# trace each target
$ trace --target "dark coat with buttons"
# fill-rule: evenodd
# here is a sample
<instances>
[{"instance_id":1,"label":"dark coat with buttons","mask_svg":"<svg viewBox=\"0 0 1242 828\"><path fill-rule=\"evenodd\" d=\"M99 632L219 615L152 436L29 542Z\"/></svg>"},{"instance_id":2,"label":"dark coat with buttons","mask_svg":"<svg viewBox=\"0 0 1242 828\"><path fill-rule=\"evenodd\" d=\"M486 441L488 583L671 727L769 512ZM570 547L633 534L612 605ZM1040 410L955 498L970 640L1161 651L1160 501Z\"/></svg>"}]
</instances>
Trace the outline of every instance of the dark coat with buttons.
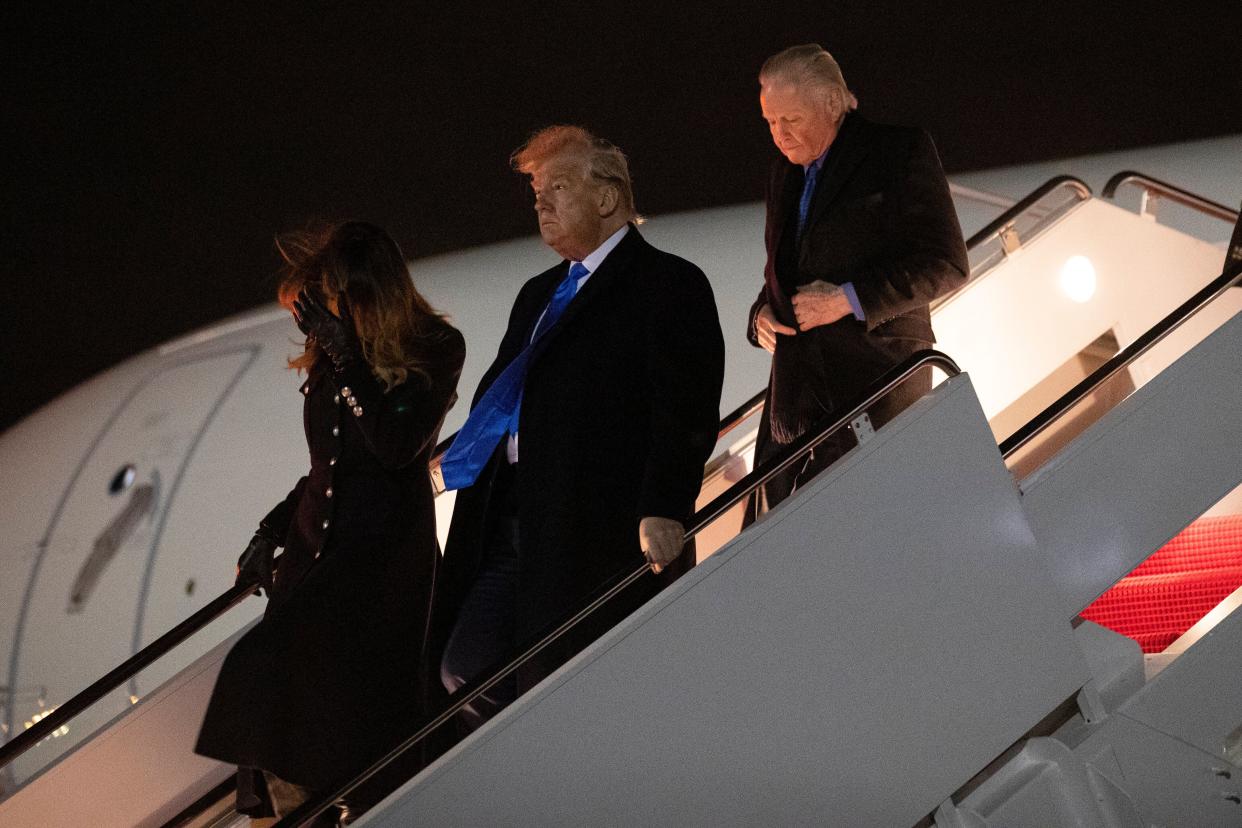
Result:
<instances>
[{"instance_id":1,"label":"dark coat with buttons","mask_svg":"<svg viewBox=\"0 0 1242 828\"><path fill-rule=\"evenodd\" d=\"M321 790L360 770L411 732L423 711L422 658L438 555L434 507L427 467L444 417L453 400L466 348L459 332L443 323L428 348L427 377L415 374L385 393L365 362L335 372L321 360L311 371L304 392L303 420L310 454L310 469L285 499L263 519L260 531L283 545L265 618L239 641L223 663L195 751L239 766L265 769L292 783Z\"/></svg>"},{"instance_id":2,"label":"dark coat with buttons","mask_svg":"<svg viewBox=\"0 0 1242 828\"><path fill-rule=\"evenodd\" d=\"M685 522L692 515L707 458L716 441L724 363L723 337L710 284L697 265L652 247L633 226L585 283L556 324L537 343L525 381L520 413L517 477L521 570L514 638L523 643L582 604L584 599L617 573L635 571L644 561L637 534L641 516L660 516ZM435 639L442 644L452 629L457 608L479 571L497 515L491 487L506 453L503 439L474 485L458 491L438 589ZM563 262L526 282L517 295L497 357L477 387L475 403L525 346L569 265ZM617 602L518 675L524 690L580 645L600 633L672 575L647 576L625 601ZM692 551L683 555L682 565L693 559Z\"/></svg>"},{"instance_id":3,"label":"dark coat with buttons","mask_svg":"<svg viewBox=\"0 0 1242 828\"><path fill-rule=\"evenodd\" d=\"M852 316L791 336L778 335L758 443L758 454L761 459L833 414L844 414L874 380L912 354L934 344L928 303L965 283L970 268L948 186L931 138L922 129L875 124L852 112L845 119L824 160L801 237L797 234L798 208L804 182L804 168L778 157L768 179L764 285L750 313L747 336L755 346L754 318L763 305L771 305L779 322L797 329L791 298L799 287L820 279L837 285L852 281L866 320L861 322ZM900 391L871 415L877 426L917 399L931 384L926 379Z\"/></svg>"}]
</instances>

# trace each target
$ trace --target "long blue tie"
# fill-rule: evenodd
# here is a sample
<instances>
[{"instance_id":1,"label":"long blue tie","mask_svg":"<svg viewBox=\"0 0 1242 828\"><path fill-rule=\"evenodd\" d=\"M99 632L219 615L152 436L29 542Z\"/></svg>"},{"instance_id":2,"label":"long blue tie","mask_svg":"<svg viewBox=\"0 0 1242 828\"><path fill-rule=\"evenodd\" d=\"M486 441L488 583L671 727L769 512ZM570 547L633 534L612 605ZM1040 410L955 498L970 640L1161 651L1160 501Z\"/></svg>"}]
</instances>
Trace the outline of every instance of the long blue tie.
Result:
<instances>
[{"instance_id":1,"label":"long blue tie","mask_svg":"<svg viewBox=\"0 0 1242 828\"><path fill-rule=\"evenodd\" d=\"M440 467L446 490L460 489L472 485L487 462L500 439L507 433L516 433L525 378L534 344L551 329L574 297L579 279L589 273L582 263L574 263L555 291L527 346L519 353L490 386L470 413L450 448L441 460Z\"/></svg>"},{"instance_id":2,"label":"long blue tie","mask_svg":"<svg viewBox=\"0 0 1242 828\"><path fill-rule=\"evenodd\" d=\"M813 163L806 171L804 185L799 204L799 215L797 229L797 238L800 239L807 219L816 183L819 166Z\"/></svg>"}]
</instances>

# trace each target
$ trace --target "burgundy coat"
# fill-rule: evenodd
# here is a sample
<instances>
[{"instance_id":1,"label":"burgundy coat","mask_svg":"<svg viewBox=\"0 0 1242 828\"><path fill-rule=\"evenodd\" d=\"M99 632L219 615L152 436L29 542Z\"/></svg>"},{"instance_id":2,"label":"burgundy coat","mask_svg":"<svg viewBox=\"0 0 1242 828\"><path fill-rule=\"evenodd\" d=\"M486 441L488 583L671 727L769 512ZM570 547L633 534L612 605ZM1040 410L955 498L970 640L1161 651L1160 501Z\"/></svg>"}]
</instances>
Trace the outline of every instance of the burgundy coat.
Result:
<instances>
[{"instance_id":1,"label":"burgundy coat","mask_svg":"<svg viewBox=\"0 0 1242 828\"><path fill-rule=\"evenodd\" d=\"M310 471L262 522L261 530L285 541L265 619L239 640L222 665L195 751L239 766L265 769L288 781L314 789L323 789L358 771L410 733L423 712L422 657L438 554L428 463L446 412L452 403L466 349L460 333L444 323L426 377L414 374L386 393L365 364L358 363L339 373L317 363L304 386L303 420L310 454Z\"/></svg>"}]
</instances>

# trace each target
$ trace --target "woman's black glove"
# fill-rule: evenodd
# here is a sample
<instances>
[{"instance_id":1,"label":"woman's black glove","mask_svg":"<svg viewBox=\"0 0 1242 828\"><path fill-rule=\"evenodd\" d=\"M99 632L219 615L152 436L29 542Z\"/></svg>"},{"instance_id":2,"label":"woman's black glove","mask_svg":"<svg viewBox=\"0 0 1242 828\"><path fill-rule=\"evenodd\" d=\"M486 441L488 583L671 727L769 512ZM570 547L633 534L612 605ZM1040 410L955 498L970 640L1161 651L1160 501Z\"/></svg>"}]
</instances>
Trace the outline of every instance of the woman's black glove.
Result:
<instances>
[{"instance_id":1,"label":"woman's black glove","mask_svg":"<svg viewBox=\"0 0 1242 828\"><path fill-rule=\"evenodd\" d=\"M334 367L338 370L361 358L361 346L354 329L354 325L344 295L338 298L339 319L308 289L304 287L293 302L295 318L300 329L306 336L313 339L333 363Z\"/></svg>"},{"instance_id":2,"label":"woman's black glove","mask_svg":"<svg viewBox=\"0 0 1242 828\"><path fill-rule=\"evenodd\" d=\"M235 584L251 583L268 590L269 596L273 587L274 559L277 545L257 533L252 538L248 545L239 558L237 576ZM257 588L254 594L260 594Z\"/></svg>"}]
</instances>

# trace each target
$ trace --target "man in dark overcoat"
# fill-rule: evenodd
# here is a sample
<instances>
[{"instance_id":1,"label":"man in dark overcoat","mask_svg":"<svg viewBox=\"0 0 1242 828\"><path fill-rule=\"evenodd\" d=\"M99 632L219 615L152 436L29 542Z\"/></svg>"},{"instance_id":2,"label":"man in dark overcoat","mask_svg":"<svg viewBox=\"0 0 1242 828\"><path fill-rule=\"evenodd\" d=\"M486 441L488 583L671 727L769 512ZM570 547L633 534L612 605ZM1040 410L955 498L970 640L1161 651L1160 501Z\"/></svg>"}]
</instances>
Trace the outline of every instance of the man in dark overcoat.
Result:
<instances>
[{"instance_id":1,"label":"man in dark overcoat","mask_svg":"<svg viewBox=\"0 0 1242 828\"><path fill-rule=\"evenodd\" d=\"M934 344L928 303L965 283L969 270L967 254L942 168L930 137L922 129L874 124L853 111L857 104L832 56L815 43L788 49L767 60L760 72L761 108L781 157L773 161L767 185L764 284L749 316L748 340L774 354L757 444L756 464L770 457L818 423L846 413L876 379L910 355ZM854 435L844 430L766 486L751 518L785 497L855 444ZM931 389L926 370L867 412L877 428Z\"/></svg>"},{"instance_id":2,"label":"man in dark overcoat","mask_svg":"<svg viewBox=\"0 0 1242 828\"><path fill-rule=\"evenodd\" d=\"M446 644L440 675L450 691L476 677L570 612L615 575L636 571L646 558L661 578L649 574L625 600L614 604L473 708L473 725L480 722L654 592L658 582L692 562L693 551L683 554L683 537L717 433L725 351L713 294L703 271L689 262L653 247L639 234L626 157L614 146L575 126L542 130L514 155L515 168L530 176L542 239L565 260L526 282L517 295L497 357L481 381L469 418L441 467L448 488L459 488L437 589L437 625Z\"/></svg>"}]
</instances>

